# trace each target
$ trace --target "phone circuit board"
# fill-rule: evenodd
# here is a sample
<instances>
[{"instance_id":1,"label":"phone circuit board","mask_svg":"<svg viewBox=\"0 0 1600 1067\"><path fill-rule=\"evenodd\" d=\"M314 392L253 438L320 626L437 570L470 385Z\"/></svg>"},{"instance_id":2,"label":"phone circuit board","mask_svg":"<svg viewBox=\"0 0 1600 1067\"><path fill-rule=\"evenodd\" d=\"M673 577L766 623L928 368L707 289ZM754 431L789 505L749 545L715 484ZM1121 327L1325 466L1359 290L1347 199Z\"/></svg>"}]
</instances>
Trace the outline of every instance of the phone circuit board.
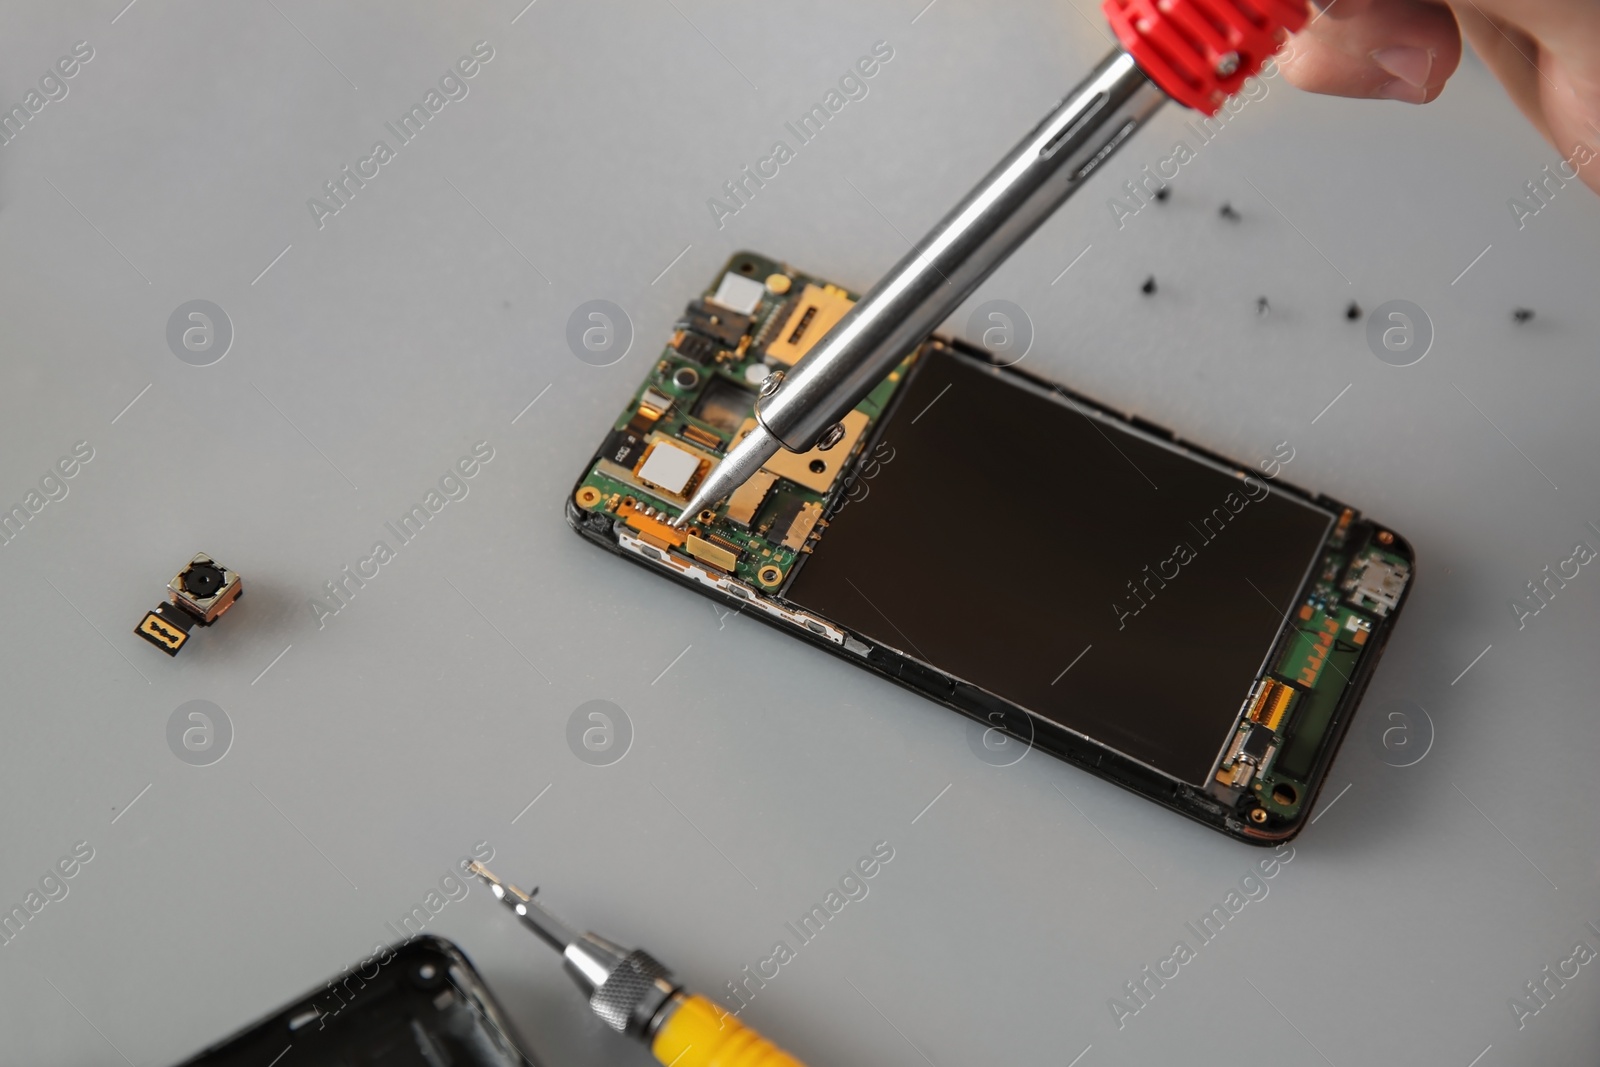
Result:
<instances>
[{"instance_id":1,"label":"phone circuit board","mask_svg":"<svg viewBox=\"0 0 1600 1067\"><path fill-rule=\"evenodd\" d=\"M844 636L837 628L768 600L760 594L776 591L821 535L832 503L851 491L853 463L918 353L911 356L842 420L844 437L830 449L799 454L780 451L759 473L713 511L703 512L684 530L670 525L706 474L755 422L754 407L762 382L772 373L794 365L853 305L858 295L764 257L741 253L732 259L714 286L688 305L668 341L574 491L573 502L585 513L613 518L619 546L841 644Z\"/></svg>"},{"instance_id":2,"label":"phone circuit board","mask_svg":"<svg viewBox=\"0 0 1600 1067\"><path fill-rule=\"evenodd\" d=\"M1270 659L1272 666L1254 685L1210 789L1213 796L1243 810L1258 824L1295 821L1312 796L1319 759L1346 695L1353 687L1373 634L1398 607L1410 576L1411 562L1398 553L1394 534L1366 523L1353 523L1354 511L1345 508L1327 544L1308 595L1295 612Z\"/></svg>"}]
</instances>

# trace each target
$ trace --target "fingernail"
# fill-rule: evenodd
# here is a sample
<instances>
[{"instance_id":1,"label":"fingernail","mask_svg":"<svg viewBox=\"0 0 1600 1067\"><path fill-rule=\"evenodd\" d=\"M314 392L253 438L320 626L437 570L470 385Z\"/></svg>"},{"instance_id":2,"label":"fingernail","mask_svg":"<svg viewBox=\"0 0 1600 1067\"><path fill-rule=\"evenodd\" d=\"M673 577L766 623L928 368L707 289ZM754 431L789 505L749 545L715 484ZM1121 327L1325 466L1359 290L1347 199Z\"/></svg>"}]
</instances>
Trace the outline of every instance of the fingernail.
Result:
<instances>
[{"instance_id":1,"label":"fingernail","mask_svg":"<svg viewBox=\"0 0 1600 1067\"><path fill-rule=\"evenodd\" d=\"M1407 46L1396 46L1376 50L1369 56L1383 70L1413 87L1425 87L1433 62L1432 50Z\"/></svg>"},{"instance_id":2,"label":"fingernail","mask_svg":"<svg viewBox=\"0 0 1600 1067\"><path fill-rule=\"evenodd\" d=\"M1414 104L1422 104L1426 102L1427 91L1423 88L1409 84L1396 78L1383 83L1376 91L1375 96L1379 98L1399 101Z\"/></svg>"}]
</instances>

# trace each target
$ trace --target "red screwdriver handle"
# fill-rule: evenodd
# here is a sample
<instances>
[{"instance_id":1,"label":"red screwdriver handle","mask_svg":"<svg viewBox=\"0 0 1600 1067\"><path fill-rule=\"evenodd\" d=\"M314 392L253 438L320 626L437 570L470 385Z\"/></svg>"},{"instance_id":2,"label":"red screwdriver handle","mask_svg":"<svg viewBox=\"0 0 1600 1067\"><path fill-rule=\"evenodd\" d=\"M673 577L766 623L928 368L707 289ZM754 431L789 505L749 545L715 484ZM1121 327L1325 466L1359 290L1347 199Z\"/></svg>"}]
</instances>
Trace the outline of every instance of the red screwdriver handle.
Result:
<instances>
[{"instance_id":1,"label":"red screwdriver handle","mask_svg":"<svg viewBox=\"0 0 1600 1067\"><path fill-rule=\"evenodd\" d=\"M1130 54L1147 76L1175 100L1208 115L1215 114L1226 100L1281 46L1289 33L1299 31L1309 19L1307 0L1104 0L1102 9L1124 50Z\"/></svg>"}]
</instances>

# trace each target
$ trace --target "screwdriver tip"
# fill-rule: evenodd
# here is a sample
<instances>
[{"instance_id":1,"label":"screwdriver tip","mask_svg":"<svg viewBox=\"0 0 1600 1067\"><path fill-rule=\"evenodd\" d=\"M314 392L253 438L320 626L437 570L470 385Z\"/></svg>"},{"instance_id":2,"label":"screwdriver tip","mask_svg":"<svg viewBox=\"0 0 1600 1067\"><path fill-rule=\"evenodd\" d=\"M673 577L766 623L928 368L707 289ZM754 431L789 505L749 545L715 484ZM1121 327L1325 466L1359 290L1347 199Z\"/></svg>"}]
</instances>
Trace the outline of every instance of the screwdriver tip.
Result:
<instances>
[{"instance_id":1,"label":"screwdriver tip","mask_svg":"<svg viewBox=\"0 0 1600 1067\"><path fill-rule=\"evenodd\" d=\"M678 516L670 522L677 529L686 529L704 510L714 508L753 476L774 455L783 447L781 441L759 422L726 453L723 459L710 470Z\"/></svg>"},{"instance_id":2,"label":"screwdriver tip","mask_svg":"<svg viewBox=\"0 0 1600 1067\"><path fill-rule=\"evenodd\" d=\"M481 863L475 861L468 864L463 870L482 879L489 887L494 896L517 916L522 923L558 952L564 952L569 945L578 939L578 934L534 900L539 888L526 892L514 885L499 878Z\"/></svg>"},{"instance_id":3,"label":"screwdriver tip","mask_svg":"<svg viewBox=\"0 0 1600 1067\"><path fill-rule=\"evenodd\" d=\"M525 892L513 885L502 880L481 863L474 861L467 866L467 872L478 876L494 891L496 896L503 898L507 893L511 894L525 902L531 900L533 894ZM537 893L537 888L532 892Z\"/></svg>"}]
</instances>

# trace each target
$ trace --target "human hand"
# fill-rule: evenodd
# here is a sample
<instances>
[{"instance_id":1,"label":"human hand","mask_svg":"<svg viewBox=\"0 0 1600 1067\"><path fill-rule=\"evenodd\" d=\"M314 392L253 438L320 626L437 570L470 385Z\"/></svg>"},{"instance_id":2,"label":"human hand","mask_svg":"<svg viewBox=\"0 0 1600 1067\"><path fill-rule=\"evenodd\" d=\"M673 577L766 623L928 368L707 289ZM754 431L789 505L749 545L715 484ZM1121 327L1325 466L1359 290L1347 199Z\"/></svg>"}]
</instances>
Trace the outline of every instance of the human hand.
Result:
<instances>
[{"instance_id":1,"label":"human hand","mask_svg":"<svg viewBox=\"0 0 1600 1067\"><path fill-rule=\"evenodd\" d=\"M1290 82L1305 90L1333 95L1400 100L1420 104L1436 99L1460 61L1463 34L1498 78L1526 117L1574 167L1590 189L1600 192L1600 77L1600 5L1587 0L1331 0L1292 41L1279 63Z\"/></svg>"}]
</instances>

